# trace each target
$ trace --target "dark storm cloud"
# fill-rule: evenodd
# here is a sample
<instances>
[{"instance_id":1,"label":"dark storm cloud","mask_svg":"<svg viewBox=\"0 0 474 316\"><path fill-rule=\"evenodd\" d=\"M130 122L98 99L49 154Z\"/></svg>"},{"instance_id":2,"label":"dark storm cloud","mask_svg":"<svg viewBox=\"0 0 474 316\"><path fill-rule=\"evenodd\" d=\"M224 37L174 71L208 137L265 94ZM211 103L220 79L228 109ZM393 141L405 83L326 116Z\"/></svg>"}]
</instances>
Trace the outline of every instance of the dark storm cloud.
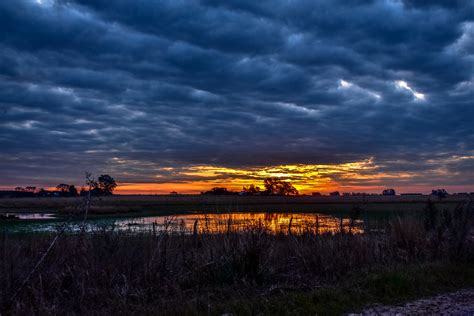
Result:
<instances>
[{"instance_id":1,"label":"dark storm cloud","mask_svg":"<svg viewBox=\"0 0 474 316\"><path fill-rule=\"evenodd\" d=\"M412 179L412 183L435 182L447 171L447 184L474 185L472 174L463 171L471 169L474 153L474 5L472 1L285 1L104 1L7 0L0 3L0 170L2 184L27 184L29 179L53 185L60 177L77 182L84 170L114 172L120 181L154 181L156 174L163 179L189 179L176 173L167 173L160 167L203 165L230 166L236 168L291 164L335 164L372 159L379 173L418 172L420 180Z\"/></svg>"}]
</instances>

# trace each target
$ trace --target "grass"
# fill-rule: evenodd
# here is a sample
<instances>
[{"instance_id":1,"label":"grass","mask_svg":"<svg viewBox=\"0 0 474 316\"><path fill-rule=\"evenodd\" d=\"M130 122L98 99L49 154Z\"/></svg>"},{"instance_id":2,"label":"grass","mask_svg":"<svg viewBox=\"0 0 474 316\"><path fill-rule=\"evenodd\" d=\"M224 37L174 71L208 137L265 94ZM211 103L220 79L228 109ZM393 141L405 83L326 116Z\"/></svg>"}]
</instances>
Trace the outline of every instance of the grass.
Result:
<instances>
[{"instance_id":1,"label":"grass","mask_svg":"<svg viewBox=\"0 0 474 316\"><path fill-rule=\"evenodd\" d=\"M393 303L449 290L474 286L474 246L472 238L473 214L472 206L468 203L453 210L442 211L431 205L426 206L425 217L404 217L393 220L387 233L353 235L349 233L319 234L310 229L292 234L273 234L257 223L242 232L233 231L217 234L209 234L197 231L193 234L182 234L169 231L129 234L125 232L102 230L84 234L62 234L50 252L46 252L54 235L19 235L4 233L0 242L0 307L4 314L157 314L220 315L224 313L243 314L337 314L358 310L369 303ZM36 271L32 269L41 257L45 258ZM23 282L32 271L31 277Z\"/></svg>"},{"instance_id":2,"label":"grass","mask_svg":"<svg viewBox=\"0 0 474 316\"><path fill-rule=\"evenodd\" d=\"M162 196L135 196L115 195L117 196L99 197L93 198L90 211L92 215L111 215L137 213L144 214L163 214L195 212L236 211L250 211L259 212L274 211L309 212L346 212L355 205L362 205L367 212L376 211L389 212L422 211L429 196L352 196L330 197L304 196L218 196L196 195ZM84 198L5 198L0 200L0 212L42 212L63 214L82 213ZM436 200L436 204L443 207L452 209L466 197L459 196L451 196L442 201Z\"/></svg>"},{"instance_id":3,"label":"grass","mask_svg":"<svg viewBox=\"0 0 474 316\"><path fill-rule=\"evenodd\" d=\"M375 303L394 304L421 297L428 296L465 287L474 287L474 266L467 264L448 264L438 263L431 264L408 265L383 269L347 277L344 281L334 285L307 292L299 292L276 295L259 307L259 302L254 302L254 309L239 310L239 306L245 306L247 302L235 305L234 310L238 314L250 314L257 310L261 313L274 315L295 314L308 314L337 315L349 312L359 311L366 305ZM225 310L224 306L221 311Z\"/></svg>"}]
</instances>

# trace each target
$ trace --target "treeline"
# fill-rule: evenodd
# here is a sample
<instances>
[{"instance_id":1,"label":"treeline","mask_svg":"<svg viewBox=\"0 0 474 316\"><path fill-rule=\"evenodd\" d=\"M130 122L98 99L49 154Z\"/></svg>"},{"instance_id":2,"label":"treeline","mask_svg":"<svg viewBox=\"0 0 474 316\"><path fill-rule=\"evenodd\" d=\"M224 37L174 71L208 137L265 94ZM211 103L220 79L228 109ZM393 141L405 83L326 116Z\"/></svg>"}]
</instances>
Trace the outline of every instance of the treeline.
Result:
<instances>
[{"instance_id":1,"label":"treeline","mask_svg":"<svg viewBox=\"0 0 474 316\"><path fill-rule=\"evenodd\" d=\"M242 191L238 192L229 190L224 187L216 187L208 191L203 192L200 194L207 195L241 195L245 196L264 195L277 195L281 196L290 195L298 195L299 193L297 189L288 181L284 181L278 178L266 178L263 183L264 188L263 191L260 187L253 184L243 187Z\"/></svg>"},{"instance_id":2,"label":"treeline","mask_svg":"<svg viewBox=\"0 0 474 316\"><path fill-rule=\"evenodd\" d=\"M112 195L117 185L117 183L114 178L106 174L101 176L96 180L91 177L88 173L86 179L86 187L82 186L79 190L75 185L63 183L57 185L54 190L47 190L43 188L38 189L34 186L17 187L12 191L0 191L0 197L69 197L86 196L90 194L92 196L103 196Z\"/></svg>"}]
</instances>

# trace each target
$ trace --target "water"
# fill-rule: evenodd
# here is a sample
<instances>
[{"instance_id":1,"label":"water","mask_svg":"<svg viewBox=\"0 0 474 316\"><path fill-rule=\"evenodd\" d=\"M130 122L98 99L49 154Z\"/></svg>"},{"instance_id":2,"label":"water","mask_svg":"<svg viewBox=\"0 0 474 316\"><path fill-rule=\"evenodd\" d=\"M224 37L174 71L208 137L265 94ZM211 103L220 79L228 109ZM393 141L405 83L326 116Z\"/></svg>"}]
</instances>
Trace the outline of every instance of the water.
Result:
<instances>
[{"instance_id":1,"label":"water","mask_svg":"<svg viewBox=\"0 0 474 316\"><path fill-rule=\"evenodd\" d=\"M327 215L314 213L232 213L228 214L193 214L179 215L168 217L158 216L150 217L134 218L119 220L114 223L119 230L128 229L137 231L156 230L161 231L165 230L191 233L195 231L205 233L224 233L230 231L240 231L258 228L263 229L275 233L286 233L290 231L294 233L317 230L321 233L330 232L336 232L340 230L348 231L351 224L350 219L342 219ZM362 220L357 220L352 222L352 231L356 233L363 233Z\"/></svg>"},{"instance_id":2,"label":"water","mask_svg":"<svg viewBox=\"0 0 474 316\"><path fill-rule=\"evenodd\" d=\"M357 233L364 233L364 220L352 220L348 218L338 217L320 213L252 213L234 213L218 214L214 213L202 214L184 214L168 216L106 217L87 220L86 230L90 231L109 230L137 233L144 232L153 232L158 233L164 231L189 234L196 232L203 233L223 233L231 231L241 231L258 228L274 233L299 233L306 232L333 233L343 231ZM22 232L26 233L37 232L55 232L64 221L54 219L54 214L29 214L28 218L22 215L21 219L34 219L26 222L17 221L13 223L4 223L0 229L5 229L11 232ZM73 221L68 226L68 230L72 232L81 230L82 221Z\"/></svg>"},{"instance_id":3,"label":"water","mask_svg":"<svg viewBox=\"0 0 474 316\"><path fill-rule=\"evenodd\" d=\"M5 217L13 219L28 220L49 220L54 219L56 218L55 214L51 213L0 213L0 217L3 218Z\"/></svg>"}]
</instances>

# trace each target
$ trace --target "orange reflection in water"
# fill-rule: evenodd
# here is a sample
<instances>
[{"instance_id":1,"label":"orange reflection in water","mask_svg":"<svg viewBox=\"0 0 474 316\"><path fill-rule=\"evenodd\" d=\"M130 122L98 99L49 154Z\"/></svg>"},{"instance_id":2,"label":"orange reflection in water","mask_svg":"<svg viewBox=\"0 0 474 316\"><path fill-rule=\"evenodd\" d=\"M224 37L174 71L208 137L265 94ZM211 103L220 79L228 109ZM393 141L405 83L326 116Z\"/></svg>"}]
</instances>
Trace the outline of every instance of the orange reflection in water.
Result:
<instances>
[{"instance_id":1,"label":"orange reflection in water","mask_svg":"<svg viewBox=\"0 0 474 316\"><path fill-rule=\"evenodd\" d=\"M121 220L114 223L120 228L127 228L136 231L147 231L152 230L191 233L195 232L204 233L220 233L244 231L258 228L266 230L273 233L296 233L334 233L342 231L359 234L364 232L362 219L353 221L347 218L343 219L323 214L307 213L230 213L228 214L191 214L179 215L167 217L161 216L137 218Z\"/></svg>"}]
</instances>

